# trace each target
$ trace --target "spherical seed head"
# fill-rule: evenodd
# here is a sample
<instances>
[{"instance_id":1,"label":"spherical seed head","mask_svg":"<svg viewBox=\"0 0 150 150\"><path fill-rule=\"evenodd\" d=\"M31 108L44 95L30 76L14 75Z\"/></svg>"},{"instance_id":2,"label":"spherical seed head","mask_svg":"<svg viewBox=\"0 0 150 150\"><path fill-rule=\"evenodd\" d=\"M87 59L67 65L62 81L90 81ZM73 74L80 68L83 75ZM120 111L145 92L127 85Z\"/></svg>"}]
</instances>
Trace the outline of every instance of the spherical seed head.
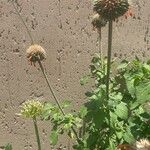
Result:
<instances>
[{"instance_id":1,"label":"spherical seed head","mask_svg":"<svg viewBox=\"0 0 150 150\"><path fill-rule=\"evenodd\" d=\"M150 150L150 141L146 139L142 139L136 142L136 146L137 150Z\"/></svg>"},{"instance_id":2,"label":"spherical seed head","mask_svg":"<svg viewBox=\"0 0 150 150\"><path fill-rule=\"evenodd\" d=\"M128 0L95 0L94 3L94 9L93 7L94 11L95 11L101 15L101 16L107 20L114 20L121 16L122 16L128 11L129 7L129 5Z\"/></svg>"},{"instance_id":3,"label":"spherical seed head","mask_svg":"<svg viewBox=\"0 0 150 150\"><path fill-rule=\"evenodd\" d=\"M29 100L25 102L24 102L21 107L21 111L20 115L21 115L27 118L33 118L41 115L43 108L43 104L37 100Z\"/></svg>"},{"instance_id":4,"label":"spherical seed head","mask_svg":"<svg viewBox=\"0 0 150 150\"><path fill-rule=\"evenodd\" d=\"M35 44L33 45L32 45L28 48L26 52L27 56L27 57L31 63L32 65L32 63L35 64L36 62L36 61L40 60L41 61L45 59L46 59L46 53L44 49L42 49L44 48L39 45Z\"/></svg>"},{"instance_id":5,"label":"spherical seed head","mask_svg":"<svg viewBox=\"0 0 150 150\"><path fill-rule=\"evenodd\" d=\"M107 23L106 19L102 18L98 13L94 15L92 21L92 23L93 27L98 29L105 26Z\"/></svg>"}]
</instances>

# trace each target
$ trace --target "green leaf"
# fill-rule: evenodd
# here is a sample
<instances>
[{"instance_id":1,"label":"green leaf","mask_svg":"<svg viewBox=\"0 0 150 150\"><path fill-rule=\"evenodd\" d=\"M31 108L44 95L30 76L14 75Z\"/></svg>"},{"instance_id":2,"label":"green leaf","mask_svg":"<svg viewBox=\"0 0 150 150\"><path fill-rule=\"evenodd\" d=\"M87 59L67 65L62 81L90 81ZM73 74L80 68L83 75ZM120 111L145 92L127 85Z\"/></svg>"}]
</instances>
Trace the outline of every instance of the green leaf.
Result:
<instances>
[{"instance_id":1,"label":"green leaf","mask_svg":"<svg viewBox=\"0 0 150 150\"><path fill-rule=\"evenodd\" d=\"M141 83L136 87L136 92L137 102L140 104L142 104L150 100L150 80L149 82Z\"/></svg>"},{"instance_id":2,"label":"green leaf","mask_svg":"<svg viewBox=\"0 0 150 150\"><path fill-rule=\"evenodd\" d=\"M80 84L82 85L86 85L84 84L88 83L89 77L89 75L87 75L83 76L80 80Z\"/></svg>"},{"instance_id":3,"label":"green leaf","mask_svg":"<svg viewBox=\"0 0 150 150\"><path fill-rule=\"evenodd\" d=\"M68 107L69 105L70 107L71 101L67 100L65 100L64 102L63 100L62 107L64 108Z\"/></svg>"},{"instance_id":4,"label":"green leaf","mask_svg":"<svg viewBox=\"0 0 150 150\"><path fill-rule=\"evenodd\" d=\"M48 120L50 116L50 114L52 110L53 107L52 104L48 103L45 103L44 106L42 113L42 117L44 120Z\"/></svg>"},{"instance_id":5,"label":"green leaf","mask_svg":"<svg viewBox=\"0 0 150 150\"><path fill-rule=\"evenodd\" d=\"M124 69L128 66L129 62L127 60L123 60L121 63L121 64L118 65L117 69L119 70L120 69Z\"/></svg>"},{"instance_id":6,"label":"green leaf","mask_svg":"<svg viewBox=\"0 0 150 150\"><path fill-rule=\"evenodd\" d=\"M111 112L110 113L110 121L111 127L115 128L113 127L115 127L115 123L117 122L117 115L115 113Z\"/></svg>"},{"instance_id":7,"label":"green leaf","mask_svg":"<svg viewBox=\"0 0 150 150\"><path fill-rule=\"evenodd\" d=\"M122 102L116 107L116 108L115 112L118 117L122 119L127 119L128 117L128 109L126 103Z\"/></svg>"},{"instance_id":8,"label":"green leaf","mask_svg":"<svg viewBox=\"0 0 150 150\"><path fill-rule=\"evenodd\" d=\"M88 97L89 97L93 96L93 92L88 91L84 94Z\"/></svg>"},{"instance_id":9,"label":"green leaf","mask_svg":"<svg viewBox=\"0 0 150 150\"><path fill-rule=\"evenodd\" d=\"M53 130L54 131L51 131L50 135L49 139L50 137L50 141L52 145L56 145L58 141L58 135L57 131Z\"/></svg>"},{"instance_id":10,"label":"green leaf","mask_svg":"<svg viewBox=\"0 0 150 150\"><path fill-rule=\"evenodd\" d=\"M12 150L12 145L8 143L9 144L7 144L4 146L0 147L1 148L5 150Z\"/></svg>"},{"instance_id":11,"label":"green leaf","mask_svg":"<svg viewBox=\"0 0 150 150\"><path fill-rule=\"evenodd\" d=\"M121 139L123 136L123 132L121 130L120 132L116 132L116 135L118 139Z\"/></svg>"},{"instance_id":12,"label":"green leaf","mask_svg":"<svg viewBox=\"0 0 150 150\"><path fill-rule=\"evenodd\" d=\"M12 145L11 144L7 144L5 148L5 150L12 150Z\"/></svg>"},{"instance_id":13,"label":"green leaf","mask_svg":"<svg viewBox=\"0 0 150 150\"><path fill-rule=\"evenodd\" d=\"M79 113L79 115L82 119L83 118L87 115L88 112L86 107L85 106L81 106Z\"/></svg>"},{"instance_id":14,"label":"green leaf","mask_svg":"<svg viewBox=\"0 0 150 150\"><path fill-rule=\"evenodd\" d=\"M150 65L149 65L145 63L143 65L143 71L146 73L150 73Z\"/></svg>"},{"instance_id":15,"label":"green leaf","mask_svg":"<svg viewBox=\"0 0 150 150\"><path fill-rule=\"evenodd\" d=\"M116 150L116 146L114 142L111 140L109 142L109 147L105 150Z\"/></svg>"},{"instance_id":16,"label":"green leaf","mask_svg":"<svg viewBox=\"0 0 150 150\"><path fill-rule=\"evenodd\" d=\"M129 93L130 93L133 98L135 97L135 90L134 83L135 79L131 77L131 75L127 73L124 75L126 81L126 85Z\"/></svg>"},{"instance_id":17,"label":"green leaf","mask_svg":"<svg viewBox=\"0 0 150 150\"><path fill-rule=\"evenodd\" d=\"M132 134L130 129L128 127L127 130L124 134L123 136L124 140L128 143L133 143L135 140L133 135Z\"/></svg>"}]
</instances>

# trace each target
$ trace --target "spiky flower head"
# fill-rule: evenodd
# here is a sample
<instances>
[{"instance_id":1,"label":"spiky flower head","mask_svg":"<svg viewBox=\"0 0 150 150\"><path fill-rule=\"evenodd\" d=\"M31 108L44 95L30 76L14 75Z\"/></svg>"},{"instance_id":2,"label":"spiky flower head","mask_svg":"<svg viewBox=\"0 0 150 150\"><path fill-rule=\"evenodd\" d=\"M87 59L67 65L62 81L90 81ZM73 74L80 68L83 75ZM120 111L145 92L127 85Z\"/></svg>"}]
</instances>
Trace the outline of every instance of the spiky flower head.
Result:
<instances>
[{"instance_id":1,"label":"spiky flower head","mask_svg":"<svg viewBox=\"0 0 150 150\"><path fill-rule=\"evenodd\" d=\"M107 20L114 20L121 16L123 16L128 10L130 5L128 1L129 0L94 0L94 9L93 7L94 11L95 11L101 15L101 16Z\"/></svg>"},{"instance_id":2,"label":"spiky flower head","mask_svg":"<svg viewBox=\"0 0 150 150\"><path fill-rule=\"evenodd\" d=\"M107 20L103 18L97 13L93 16L92 23L93 27L98 29L105 26L107 24Z\"/></svg>"},{"instance_id":3,"label":"spiky flower head","mask_svg":"<svg viewBox=\"0 0 150 150\"><path fill-rule=\"evenodd\" d=\"M136 142L136 146L137 150L150 150L150 141L146 139L142 139Z\"/></svg>"},{"instance_id":4,"label":"spiky flower head","mask_svg":"<svg viewBox=\"0 0 150 150\"><path fill-rule=\"evenodd\" d=\"M42 60L46 59L46 53L43 47L39 46L41 45L33 44L35 45L32 45L28 48L26 52L27 56L27 57L31 63L32 65L32 62L35 66L35 64L38 60L42 61Z\"/></svg>"},{"instance_id":5,"label":"spiky flower head","mask_svg":"<svg viewBox=\"0 0 150 150\"><path fill-rule=\"evenodd\" d=\"M21 111L20 115L21 115L27 118L33 118L41 115L42 111L44 106L43 105L40 101L36 100L29 100L25 102L21 105Z\"/></svg>"}]
</instances>

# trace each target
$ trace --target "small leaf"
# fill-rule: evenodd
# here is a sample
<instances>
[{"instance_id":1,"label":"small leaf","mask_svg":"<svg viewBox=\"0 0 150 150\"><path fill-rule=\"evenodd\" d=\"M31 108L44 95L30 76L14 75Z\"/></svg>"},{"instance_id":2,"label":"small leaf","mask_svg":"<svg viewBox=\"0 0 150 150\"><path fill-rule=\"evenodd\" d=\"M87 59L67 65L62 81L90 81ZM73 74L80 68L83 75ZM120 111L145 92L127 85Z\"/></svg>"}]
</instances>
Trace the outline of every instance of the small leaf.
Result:
<instances>
[{"instance_id":1,"label":"small leaf","mask_svg":"<svg viewBox=\"0 0 150 150\"><path fill-rule=\"evenodd\" d=\"M82 85L86 85L84 84L88 83L89 77L90 76L87 75L83 76L80 80L80 84Z\"/></svg>"},{"instance_id":2,"label":"small leaf","mask_svg":"<svg viewBox=\"0 0 150 150\"><path fill-rule=\"evenodd\" d=\"M64 102L63 100L62 107L64 108L68 107L69 105L70 107L71 101L67 100L65 100Z\"/></svg>"},{"instance_id":3,"label":"small leaf","mask_svg":"<svg viewBox=\"0 0 150 150\"><path fill-rule=\"evenodd\" d=\"M12 150L12 145L8 143L5 147L5 150Z\"/></svg>"},{"instance_id":4,"label":"small leaf","mask_svg":"<svg viewBox=\"0 0 150 150\"><path fill-rule=\"evenodd\" d=\"M72 140L74 137L74 133L73 132L69 130L68 135Z\"/></svg>"},{"instance_id":5,"label":"small leaf","mask_svg":"<svg viewBox=\"0 0 150 150\"><path fill-rule=\"evenodd\" d=\"M124 75L126 82L127 88L129 92L134 99L135 96L135 90L134 83L135 79L131 77L131 75L127 73Z\"/></svg>"},{"instance_id":6,"label":"small leaf","mask_svg":"<svg viewBox=\"0 0 150 150\"><path fill-rule=\"evenodd\" d=\"M44 120L48 120L49 118L53 107L52 104L49 103L45 103L44 106L42 113L42 117Z\"/></svg>"},{"instance_id":7,"label":"small leaf","mask_svg":"<svg viewBox=\"0 0 150 150\"><path fill-rule=\"evenodd\" d=\"M116 132L117 138L120 139L123 137L123 132L122 131L120 132Z\"/></svg>"},{"instance_id":8,"label":"small leaf","mask_svg":"<svg viewBox=\"0 0 150 150\"><path fill-rule=\"evenodd\" d=\"M88 91L84 94L88 97L91 97L93 94L93 92L90 92Z\"/></svg>"},{"instance_id":9,"label":"small leaf","mask_svg":"<svg viewBox=\"0 0 150 150\"><path fill-rule=\"evenodd\" d=\"M128 143L133 143L135 140L133 135L132 134L130 129L128 128L126 132L125 132L123 136L124 140Z\"/></svg>"},{"instance_id":10,"label":"small leaf","mask_svg":"<svg viewBox=\"0 0 150 150\"><path fill-rule=\"evenodd\" d=\"M79 114L81 118L84 118L88 112L86 107L84 106L83 105L80 109Z\"/></svg>"},{"instance_id":11,"label":"small leaf","mask_svg":"<svg viewBox=\"0 0 150 150\"><path fill-rule=\"evenodd\" d=\"M50 137L50 141L52 145L56 145L58 141L58 135L57 131L53 131L55 130L51 131Z\"/></svg>"},{"instance_id":12,"label":"small leaf","mask_svg":"<svg viewBox=\"0 0 150 150\"><path fill-rule=\"evenodd\" d=\"M122 119L127 119L128 117L128 109L126 103L121 102L116 108L115 112L117 116L121 118Z\"/></svg>"},{"instance_id":13,"label":"small leaf","mask_svg":"<svg viewBox=\"0 0 150 150\"><path fill-rule=\"evenodd\" d=\"M123 60L121 63L121 64L118 65L117 69L119 70L120 69L124 69L128 66L129 62L127 60Z\"/></svg>"},{"instance_id":14,"label":"small leaf","mask_svg":"<svg viewBox=\"0 0 150 150\"><path fill-rule=\"evenodd\" d=\"M140 104L142 104L146 102L150 99L150 81L148 82L142 83L137 86L136 89L137 102Z\"/></svg>"}]
</instances>

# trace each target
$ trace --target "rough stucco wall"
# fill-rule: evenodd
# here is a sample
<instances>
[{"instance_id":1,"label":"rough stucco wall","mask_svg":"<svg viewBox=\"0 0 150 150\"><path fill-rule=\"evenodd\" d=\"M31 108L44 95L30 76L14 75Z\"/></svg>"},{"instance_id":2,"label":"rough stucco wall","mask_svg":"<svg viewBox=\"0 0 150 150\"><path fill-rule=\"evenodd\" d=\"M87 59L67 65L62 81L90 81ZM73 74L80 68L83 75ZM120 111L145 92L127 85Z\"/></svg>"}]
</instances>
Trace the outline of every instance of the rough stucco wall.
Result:
<instances>
[{"instance_id":1,"label":"rough stucco wall","mask_svg":"<svg viewBox=\"0 0 150 150\"><path fill-rule=\"evenodd\" d=\"M47 50L47 59L44 63L44 65L47 69L47 73L50 79L59 99L67 99L72 100L73 108L77 108L85 99L84 92L90 88L90 84L85 87L80 87L79 80L82 75L87 72L92 55L96 52L98 52L98 46L96 42L97 33L92 30L91 22L92 10L91 1L83 0L22 0L18 0L21 9L21 13L28 26L29 27L36 42L42 45ZM53 101L53 99L49 92L38 66L34 67L29 65L26 59L25 53L26 49L30 44L30 40L22 23L14 12L12 5L5 0L0 0L0 71L0 146L10 141L13 145L14 150L23 150L36 149L35 137L33 133L32 121L17 117L15 113L19 112L19 107L21 103L28 99L34 98L38 98L42 100L49 100ZM114 40L113 42L114 56L118 58L132 57L138 55L144 58L149 57L150 51L150 35L149 31L150 23L150 0L133 0L135 18L126 19L122 18L119 22L114 24ZM45 149L50 149L47 133L50 131L50 122L45 123L39 122L42 139L42 145L44 145ZM103 46L104 54L107 47L107 27L103 31ZM67 143L67 138L61 141Z\"/></svg>"}]
</instances>

